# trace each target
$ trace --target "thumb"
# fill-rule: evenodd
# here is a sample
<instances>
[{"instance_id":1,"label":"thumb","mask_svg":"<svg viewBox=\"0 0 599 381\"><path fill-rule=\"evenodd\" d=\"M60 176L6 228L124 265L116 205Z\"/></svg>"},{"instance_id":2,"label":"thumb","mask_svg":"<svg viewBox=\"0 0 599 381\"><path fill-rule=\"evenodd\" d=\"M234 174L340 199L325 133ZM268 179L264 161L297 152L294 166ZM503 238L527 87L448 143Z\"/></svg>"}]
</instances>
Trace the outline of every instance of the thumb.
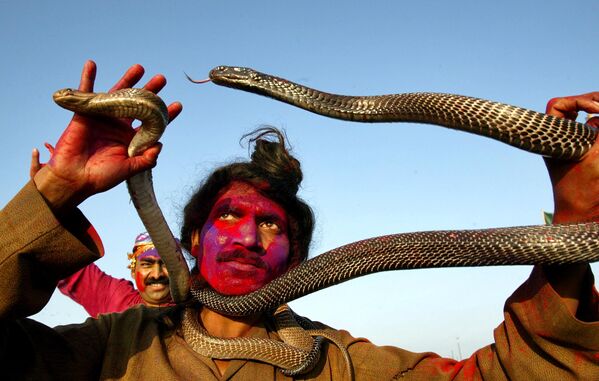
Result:
<instances>
[{"instance_id":1,"label":"thumb","mask_svg":"<svg viewBox=\"0 0 599 381\"><path fill-rule=\"evenodd\" d=\"M31 156L31 160L29 174L31 179L33 179L36 173L42 168L42 164L40 164L39 160L40 154L38 149L34 148L32 151Z\"/></svg>"}]
</instances>

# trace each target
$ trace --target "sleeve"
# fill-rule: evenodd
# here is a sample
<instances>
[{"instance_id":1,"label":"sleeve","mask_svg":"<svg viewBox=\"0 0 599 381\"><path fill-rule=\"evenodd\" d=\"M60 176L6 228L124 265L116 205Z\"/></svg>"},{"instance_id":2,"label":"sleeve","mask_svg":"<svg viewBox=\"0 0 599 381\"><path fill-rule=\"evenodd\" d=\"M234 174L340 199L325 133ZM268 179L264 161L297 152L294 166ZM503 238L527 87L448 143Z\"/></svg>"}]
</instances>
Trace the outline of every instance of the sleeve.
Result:
<instances>
[{"instance_id":1,"label":"sleeve","mask_svg":"<svg viewBox=\"0 0 599 381\"><path fill-rule=\"evenodd\" d=\"M31 181L0 211L0 268L2 275L0 282L0 355L2 361L2 376L10 379L97 379L103 353L110 330L107 320L90 319L82 324L53 329L26 317L39 311L47 303L59 280L85 266L102 255L103 249L100 241L92 226L77 209L58 219L49 209Z\"/></svg>"},{"instance_id":2,"label":"sleeve","mask_svg":"<svg viewBox=\"0 0 599 381\"><path fill-rule=\"evenodd\" d=\"M46 326L32 319L26 318L0 322L0 358L2 358L2 378L9 380L89 380L98 379L101 371L102 359L104 358L111 327L109 319L95 319L89 318L85 323L52 328Z\"/></svg>"},{"instance_id":3,"label":"sleeve","mask_svg":"<svg viewBox=\"0 0 599 381\"><path fill-rule=\"evenodd\" d=\"M100 240L93 227L80 211L76 209L58 219L50 210L33 183L29 182L0 212L0 270L3 275L0 279L0 319L12 319L24 317L39 312L48 301L54 290L58 281L80 269L102 256L103 248Z\"/></svg>"},{"instance_id":4,"label":"sleeve","mask_svg":"<svg viewBox=\"0 0 599 381\"><path fill-rule=\"evenodd\" d=\"M83 307L93 318L100 314L104 314L123 311L143 302L138 292L130 281L123 279L115 278L105 273L92 263L69 277L58 282L58 287L61 292Z\"/></svg>"},{"instance_id":5,"label":"sleeve","mask_svg":"<svg viewBox=\"0 0 599 381\"><path fill-rule=\"evenodd\" d=\"M470 358L460 361L440 357L433 353L415 353L389 346L377 346L364 339L354 339L346 331L341 331L350 353L357 379L448 380L540 380L548 381L583 380L599 380L599 321L581 321L572 315L560 297L551 287L542 268L536 266L529 278L507 301L504 310L505 321L494 330L494 343L475 352ZM585 304L596 312L599 305L592 274L589 267L584 284ZM331 350L326 364L332 376L344 374L344 360L338 350Z\"/></svg>"}]
</instances>

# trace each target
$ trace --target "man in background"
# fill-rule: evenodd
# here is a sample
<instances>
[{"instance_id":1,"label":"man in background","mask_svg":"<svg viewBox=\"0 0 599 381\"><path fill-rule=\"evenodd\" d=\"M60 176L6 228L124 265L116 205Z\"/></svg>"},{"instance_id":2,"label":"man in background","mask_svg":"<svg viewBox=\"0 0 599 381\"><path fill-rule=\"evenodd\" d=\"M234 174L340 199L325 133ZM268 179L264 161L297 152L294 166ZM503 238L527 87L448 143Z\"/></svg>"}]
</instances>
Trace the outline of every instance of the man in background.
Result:
<instances>
[{"instance_id":1,"label":"man in background","mask_svg":"<svg viewBox=\"0 0 599 381\"><path fill-rule=\"evenodd\" d=\"M159 307L172 305L170 294L168 272L148 233L144 232L136 236L132 252L127 254L131 276L135 283L135 288L131 281L111 276L102 271L96 264L92 263L70 276L59 281L57 287L62 293L83 307L91 317L96 317L100 314L120 312L140 304L152 307ZM40 157L39 150L33 148L30 167L30 176L33 180L35 175L44 164L40 163ZM47 142L43 144L52 156L55 148Z\"/></svg>"}]
</instances>

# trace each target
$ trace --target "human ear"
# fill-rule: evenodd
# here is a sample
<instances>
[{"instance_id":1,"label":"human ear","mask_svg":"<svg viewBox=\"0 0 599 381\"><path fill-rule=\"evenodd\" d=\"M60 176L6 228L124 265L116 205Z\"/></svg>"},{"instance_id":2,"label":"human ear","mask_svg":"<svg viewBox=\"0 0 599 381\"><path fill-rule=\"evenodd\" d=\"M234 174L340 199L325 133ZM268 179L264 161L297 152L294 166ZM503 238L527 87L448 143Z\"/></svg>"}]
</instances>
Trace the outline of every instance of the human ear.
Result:
<instances>
[{"instance_id":1,"label":"human ear","mask_svg":"<svg viewBox=\"0 0 599 381\"><path fill-rule=\"evenodd\" d=\"M191 241L191 250L190 252L193 257L198 261L200 260L201 256L200 234L199 230L197 229L192 232Z\"/></svg>"}]
</instances>

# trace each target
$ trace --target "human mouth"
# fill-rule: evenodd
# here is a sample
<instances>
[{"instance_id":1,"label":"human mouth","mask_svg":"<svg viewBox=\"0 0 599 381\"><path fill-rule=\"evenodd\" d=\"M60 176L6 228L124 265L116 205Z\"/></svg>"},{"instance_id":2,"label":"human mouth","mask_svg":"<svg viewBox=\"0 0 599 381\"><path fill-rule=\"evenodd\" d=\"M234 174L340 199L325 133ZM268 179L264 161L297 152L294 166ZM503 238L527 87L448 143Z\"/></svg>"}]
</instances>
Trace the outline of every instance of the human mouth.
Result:
<instances>
[{"instance_id":1,"label":"human mouth","mask_svg":"<svg viewBox=\"0 0 599 381\"><path fill-rule=\"evenodd\" d=\"M234 250L221 253L216 260L219 262L225 262L232 267L242 270L250 271L259 268L266 269L266 263L261 259L259 255L253 252L245 250Z\"/></svg>"},{"instance_id":2,"label":"human mouth","mask_svg":"<svg viewBox=\"0 0 599 381\"><path fill-rule=\"evenodd\" d=\"M227 260L226 265L235 270L243 272L252 272L256 271L259 267L258 268L255 264L249 263L245 263L238 261L228 261Z\"/></svg>"},{"instance_id":3,"label":"human mouth","mask_svg":"<svg viewBox=\"0 0 599 381\"><path fill-rule=\"evenodd\" d=\"M167 285L160 283L154 283L152 284L147 286L146 288L149 288L155 290L163 290L167 288Z\"/></svg>"}]
</instances>

